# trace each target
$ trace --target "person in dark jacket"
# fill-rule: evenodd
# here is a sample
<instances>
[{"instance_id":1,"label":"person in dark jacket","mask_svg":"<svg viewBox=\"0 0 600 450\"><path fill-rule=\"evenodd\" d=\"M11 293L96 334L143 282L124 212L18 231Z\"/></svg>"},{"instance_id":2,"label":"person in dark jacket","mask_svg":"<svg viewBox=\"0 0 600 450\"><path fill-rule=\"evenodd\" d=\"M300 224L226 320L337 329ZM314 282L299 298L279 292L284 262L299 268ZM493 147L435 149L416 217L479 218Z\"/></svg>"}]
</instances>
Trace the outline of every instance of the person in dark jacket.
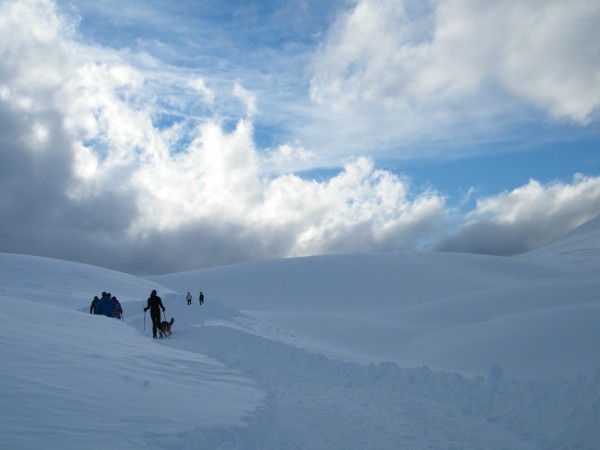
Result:
<instances>
[{"instance_id":1,"label":"person in dark jacket","mask_svg":"<svg viewBox=\"0 0 600 450\"><path fill-rule=\"evenodd\" d=\"M123 314L123 310L121 305L116 296L113 296L112 299L115 304L116 311L114 312L116 313L115 317L119 319L121 319Z\"/></svg>"},{"instance_id":2,"label":"person in dark jacket","mask_svg":"<svg viewBox=\"0 0 600 450\"><path fill-rule=\"evenodd\" d=\"M150 297L147 302L147 307L143 309L145 313L150 308L150 315L152 320L153 326L153 338L157 338L157 330L160 324L161 320L161 314L160 310L165 311L165 307L163 306L161 298L157 295L157 291L153 290Z\"/></svg>"},{"instance_id":3,"label":"person in dark jacket","mask_svg":"<svg viewBox=\"0 0 600 450\"><path fill-rule=\"evenodd\" d=\"M90 314L95 314L96 307L99 300L99 297L97 296L95 296L91 304L90 309Z\"/></svg>"},{"instance_id":4,"label":"person in dark jacket","mask_svg":"<svg viewBox=\"0 0 600 450\"><path fill-rule=\"evenodd\" d=\"M204 295L202 291L200 291L199 298L199 302L201 306L204 302Z\"/></svg>"}]
</instances>

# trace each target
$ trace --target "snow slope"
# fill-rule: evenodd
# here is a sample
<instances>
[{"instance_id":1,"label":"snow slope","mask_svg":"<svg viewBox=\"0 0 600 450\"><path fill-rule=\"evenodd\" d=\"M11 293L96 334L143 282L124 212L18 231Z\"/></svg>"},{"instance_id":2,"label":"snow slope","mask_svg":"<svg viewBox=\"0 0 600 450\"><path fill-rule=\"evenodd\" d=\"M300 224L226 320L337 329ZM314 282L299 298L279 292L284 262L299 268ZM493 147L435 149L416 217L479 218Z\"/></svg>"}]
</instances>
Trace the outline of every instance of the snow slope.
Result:
<instances>
[{"instance_id":1,"label":"snow slope","mask_svg":"<svg viewBox=\"0 0 600 450\"><path fill-rule=\"evenodd\" d=\"M600 368L600 354L597 350L600 339L600 298L600 281L597 277L574 275L572 271L516 259L453 253L419 253L327 256L256 262L156 277L152 279L181 292L191 290L196 297L201 288L209 300L216 300L302 338L305 346L319 348L347 359L366 362L394 361L403 366L427 365L433 368L483 374L494 364L500 364L508 376L537 379L593 373Z\"/></svg>"},{"instance_id":2,"label":"snow slope","mask_svg":"<svg viewBox=\"0 0 600 450\"><path fill-rule=\"evenodd\" d=\"M143 279L91 266L29 256L0 254L0 358L0 433L2 448L17 449L349 449L600 449L600 365L598 359L598 283L589 267L597 263L597 254L583 250L597 246L599 233L587 226L565 238L559 253L549 249L552 258L539 258L543 251L513 259L442 253L334 256L257 262ZM153 340L143 306L151 289L157 289L167 307L166 318L175 317L172 339ZM125 310L125 322L88 314L91 298L106 289L119 297ZM560 255L573 255L577 248L576 262L560 264ZM206 303L200 307L197 299L200 288L206 295ZM195 301L188 307L184 298L189 289Z\"/></svg>"},{"instance_id":3,"label":"snow slope","mask_svg":"<svg viewBox=\"0 0 600 450\"><path fill-rule=\"evenodd\" d=\"M99 268L50 259L0 254L0 303L2 307L0 334L0 356L3 363L0 373L0 447L8 449L60 448L65 449L126 449L155 448L162 443L179 442L199 428L236 427L246 425L245 419L264 401L265 392L252 380L201 354L174 350L149 339L126 322L80 312L88 309L93 295L108 288L121 297L126 316L140 314L143 303L124 300L147 295L148 289L158 287L155 283Z\"/></svg>"},{"instance_id":4,"label":"snow slope","mask_svg":"<svg viewBox=\"0 0 600 450\"><path fill-rule=\"evenodd\" d=\"M588 275L597 276L600 272L600 215L569 233L564 237L546 246L518 257L522 260L538 262L558 266Z\"/></svg>"}]
</instances>

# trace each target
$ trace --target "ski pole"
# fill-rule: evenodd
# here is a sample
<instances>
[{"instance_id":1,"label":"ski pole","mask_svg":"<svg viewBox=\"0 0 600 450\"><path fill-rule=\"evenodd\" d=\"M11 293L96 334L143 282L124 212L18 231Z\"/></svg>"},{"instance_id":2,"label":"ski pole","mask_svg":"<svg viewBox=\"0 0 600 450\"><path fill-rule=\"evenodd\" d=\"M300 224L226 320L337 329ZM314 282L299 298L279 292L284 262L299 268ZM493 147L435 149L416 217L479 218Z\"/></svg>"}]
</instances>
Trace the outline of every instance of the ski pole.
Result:
<instances>
[{"instance_id":1,"label":"ski pole","mask_svg":"<svg viewBox=\"0 0 600 450\"><path fill-rule=\"evenodd\" d=\"M145 332L145 327L146 319L145 321L146 317L146 311L144 311L144 330Z\"/></svg>"}]
</instances>

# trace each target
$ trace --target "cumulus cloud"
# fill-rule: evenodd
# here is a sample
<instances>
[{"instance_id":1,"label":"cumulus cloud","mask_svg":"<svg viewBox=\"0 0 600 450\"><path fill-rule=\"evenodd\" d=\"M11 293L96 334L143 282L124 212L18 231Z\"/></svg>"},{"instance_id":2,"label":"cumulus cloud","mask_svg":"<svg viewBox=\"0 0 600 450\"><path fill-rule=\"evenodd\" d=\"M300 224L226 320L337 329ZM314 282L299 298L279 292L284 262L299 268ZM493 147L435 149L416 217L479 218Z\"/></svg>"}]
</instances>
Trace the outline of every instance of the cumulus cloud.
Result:
<instances>
[{"instance_id":1,"label":"cumulus cloud","mask_svg":"<svg viewBox=\"0 0 600 450\"><path fill-rule=\"evenodd\" d=\"M302 145L282 144L276 148L268 150L264 155L262 159L262 164L265 169L269 169L281 172L291 172L304 169L311 168L311 163L316 157L315 152L307 149Z\"/></svg>"},{"instance_id":2,"label":"cumulus cloud","mask_svg":"<svg viewBox=\"0 0 600 450\"><path fill-rule=\"evenodd\" d=\"M475 209L466 216L457 233L439 243L436 248L440 250L505 255L514 255L534 249L553 241L578 226L600 214L600 177L585 177L577 174L571 183L556 182L545 186L534 180L524 186L497 196L479 199Z\"/></svg>"},{"instance_id":3,"label":"cumulus cloud","mask_svg":"<svg viewBox=\"0 0 600 450\"><path fill-rule=\"evenodd\" d=\"M348 120L357 115L352 124L359 127L365 117L376 117L381 124L379 136L402 137L436 135L446 137L460 134L460 126L466 126L472 136L474 126L481 131L494 127L492 119L510 121L511 114L522 119L533 108L549 117L584 125L599 118L600 93L600 3L583 0L527 0L523 1L445 0L430 3L428 8L417 2L386 0L359 0L351 10L340 16L314 58L310 90L312 101L329 106Z\"/></svg>"},{"instance_id":4,"label":"cumulus cloud","mask_svg":"<svg viewBox=\"0 0 600 450\"><path fill-rule=\"evenodd\" d=\"M312 254L326 252L361 251L412 248L415 240L427 240L438 228L445 215L443 198L433 192L412 194L406 181L385 171L376 170L371 160L359 159L349 162L339 175L323 182L303 179L293 174L265 176L266 159L255 148L252 116L256 113L255 96L236 82L233 93L244 102L248 116L239 119L234 129L226 132L218 119L200 121L189 135L189 144L175 151L169 146L183 130L177 127L159 128L154 121L156 106L150 101L140 102L146 82L144 74L115 57L100 62L84 58L86 48L74 42L69 24L57 15L52 1L5 2L2 7L2 100L0 107L2 129L2 216L6 218L0 239L3 251L19 251L91 262L134 272L176 270L255 258ZM303 147L281 147L271 154L271 163L311 157ZM23 24L24 18L44 31L40 36ZM197 78L190 85L202 88ZM33 78L30 73L34 68L39 74ZM11 46L18 41L19 52Z\"/></svg>"}]
</instances>

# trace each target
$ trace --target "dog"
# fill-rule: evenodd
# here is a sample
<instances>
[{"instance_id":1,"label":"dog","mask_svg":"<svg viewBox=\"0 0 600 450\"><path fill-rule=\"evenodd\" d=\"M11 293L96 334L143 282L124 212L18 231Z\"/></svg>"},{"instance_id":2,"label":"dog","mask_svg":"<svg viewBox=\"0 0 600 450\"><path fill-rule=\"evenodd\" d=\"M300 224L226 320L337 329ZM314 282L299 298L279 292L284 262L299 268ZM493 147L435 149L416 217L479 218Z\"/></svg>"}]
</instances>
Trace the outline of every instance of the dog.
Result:
<instances>
[{"instance_id":1,"label":"dog","mask_svg":"<svg viewBox=\"0 0 600 450\"><path fill-rule=\"evenodd\" d=\"M170 322L164 321L161 322L159 328L158 327L159 335L162 338L170 336L172 333L171 329L174 322L174 318L171 318Z\"/></svg>"}]
</instances>

